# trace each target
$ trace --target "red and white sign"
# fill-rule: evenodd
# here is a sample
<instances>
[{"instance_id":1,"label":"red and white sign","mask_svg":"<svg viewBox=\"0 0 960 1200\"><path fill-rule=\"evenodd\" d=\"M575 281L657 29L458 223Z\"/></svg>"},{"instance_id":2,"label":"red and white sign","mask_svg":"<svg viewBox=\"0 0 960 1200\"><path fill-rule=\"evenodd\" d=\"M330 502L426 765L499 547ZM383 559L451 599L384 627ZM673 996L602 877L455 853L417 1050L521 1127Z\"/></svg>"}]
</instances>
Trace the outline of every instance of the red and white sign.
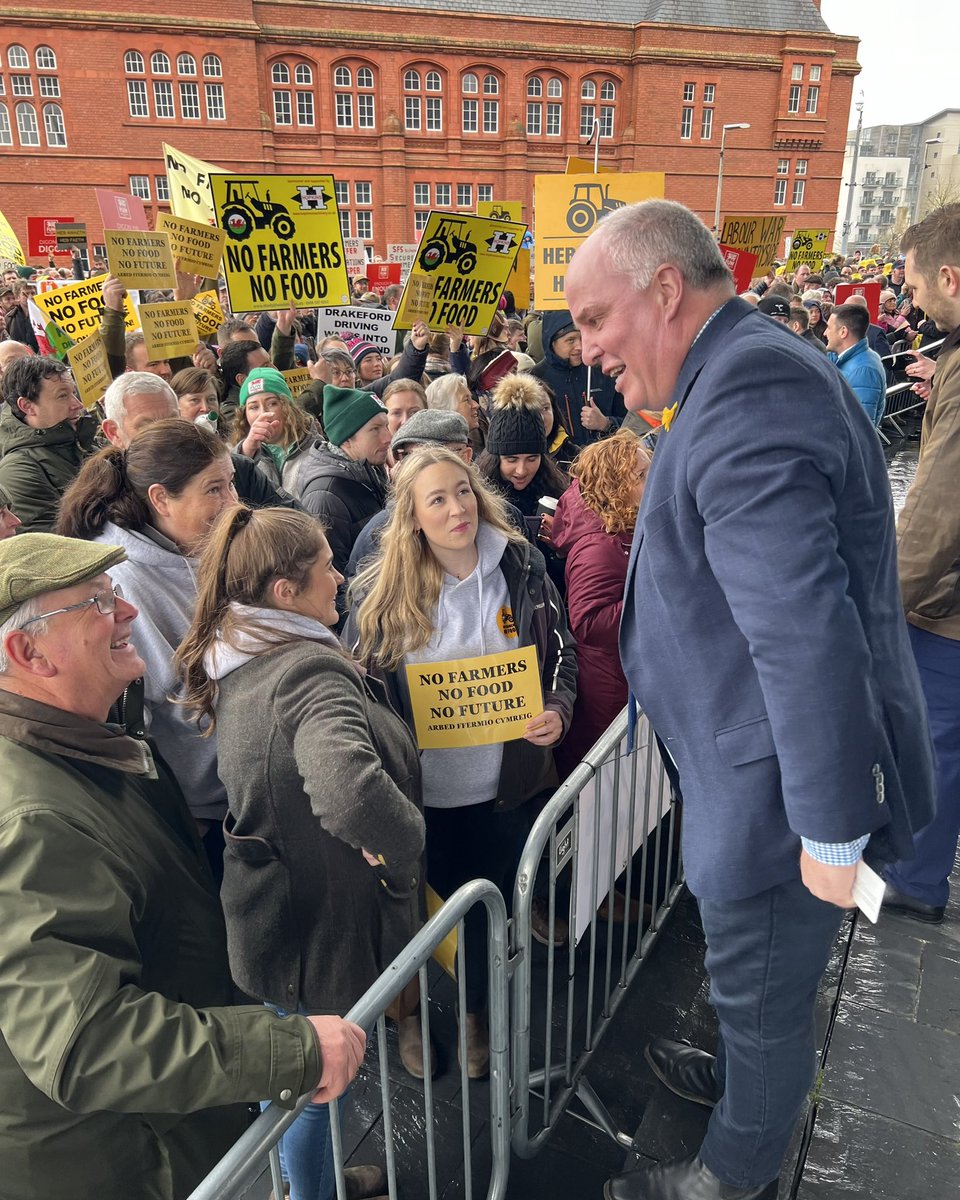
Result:
<instances>
[{"instance_id":1,"label":"red and white sign","mask_svg":"<svg viewBox=\"0 0 960 1200\"><path fill-rule=\"evenodd\" d=\"M70 250L57 250L56 224L74 224L75 217L27 217L28 243L28 257L48 257L52 254L57 254L69 258Z\"/></svg>"},{"instance_id":2,"label":"red and white sign","mask_svg":"<svg viewBox=\"0 0 960 1200\"><path fill-rule=\"evenodd\" d=\"M748 290L755 275L756 266L758 259L756 255L743 250L730 247L720 243L719 248L726 264L733 274L736 290L738 294L742 293Z\"/></svg>"},{"instance_id":3,"label":"red and white sign","mask_svg":"<svg viewBox=\"0 0 960 1200\"><path fill-rule=\"evenodd\" d=\"M370 290L382 297L385 289L393 284L401 284L402 267L400 263L374 263L367 264L365 273L368 279Z\"/></svg>"},{"instance_id":4,"label":"red and white sign","mask_svg":"<svg viewBox=\"0 0 960 1200\"><path fill-rule=\"evenodd\" d=\"M149 227L144 204L140 198L124 193L114 193L104 189L96 188L95 193L105 229L124 231L147 231Z\"/></svg>"},{"instance_id":5,"label":"red and white sign","mask_svg":"<svg viewBox=\"0 0 960 1200\"><path fill-rule=\"evenodd\" d=\"M880 296L883 286L878 280L864 283L845 283L837 285L835 291L835 307L844 304L853 295L862 295L866 300L871 322L878 323L880 312Z\"/></svg>"}]
</instances>

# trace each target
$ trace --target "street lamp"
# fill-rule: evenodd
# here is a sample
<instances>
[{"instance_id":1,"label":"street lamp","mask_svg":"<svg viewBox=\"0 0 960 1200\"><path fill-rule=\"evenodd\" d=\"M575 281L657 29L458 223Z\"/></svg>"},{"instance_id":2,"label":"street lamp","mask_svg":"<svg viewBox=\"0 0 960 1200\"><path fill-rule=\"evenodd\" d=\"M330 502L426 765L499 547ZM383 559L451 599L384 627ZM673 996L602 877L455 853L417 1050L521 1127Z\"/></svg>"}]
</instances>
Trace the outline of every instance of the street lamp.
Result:
<instances>
[{"instance_id":1,"label":"street lamp","mask_svg":"<svg viewBox=\"0 0 960 1200\"><path fill-rule=\"evenodd\" d=\"M720 149L718 178L716 198L714 231L719 239L720 231L720 218L724 163L724 148L725 138L728 130L742 130L751 128L749 123L731 123L722 125Z\"/></svg>"},{"instance_id":2,"label":"street lamp","mask_svg":"<svg viewBox=\"0 0 960 1200\"><path fill-rule=\"evenodd\" d=\"M924 144L923 163L917 187L917 195L914 208L913 221L914 225L920 218L920 211L922 199L922 193L925 180L925 174L927 166L927 147L931 145L939 145L943 144L943 139L940 134L933 138L925 139Z\"/></svg>"}]
</instances>

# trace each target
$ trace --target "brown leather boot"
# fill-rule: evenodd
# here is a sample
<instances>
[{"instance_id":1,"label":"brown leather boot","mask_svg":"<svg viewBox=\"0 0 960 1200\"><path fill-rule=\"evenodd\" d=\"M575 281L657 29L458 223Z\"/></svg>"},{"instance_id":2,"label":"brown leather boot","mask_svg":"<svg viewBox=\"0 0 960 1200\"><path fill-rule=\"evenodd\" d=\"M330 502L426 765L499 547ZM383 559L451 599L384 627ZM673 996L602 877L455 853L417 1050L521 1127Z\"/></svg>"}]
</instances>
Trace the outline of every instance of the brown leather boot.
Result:
<instances>
[{"instance_id":1,"label":"brown leather boot","mask_svg":"<svg viewBox=\"0 0 960 1200\"><path fill-rule=\"evenodd\" d=\"M486 1014L466 1013L467 1069L468 1079L481 1079L487 1077L489 1070L489 1035ZM458 1038L458 1063L460 1060L460 1051Z\"/></svg>"},{"instance_id":2,"label":"brown leather boot","mask_svg":"<svg viewBox=\"0 0 960 1200\"><path fill-rule=\"evenodd\" d=\"M416 1013L403 1018L397 1023L398 1028L399 1053L402 1064L407 1072L416 1079L424 1079L424 1058L421 1019L420 1013ZM435 1078L438 1070L436 1049L431 1037L431 1078Z\"/></svg>"}]
</instances>

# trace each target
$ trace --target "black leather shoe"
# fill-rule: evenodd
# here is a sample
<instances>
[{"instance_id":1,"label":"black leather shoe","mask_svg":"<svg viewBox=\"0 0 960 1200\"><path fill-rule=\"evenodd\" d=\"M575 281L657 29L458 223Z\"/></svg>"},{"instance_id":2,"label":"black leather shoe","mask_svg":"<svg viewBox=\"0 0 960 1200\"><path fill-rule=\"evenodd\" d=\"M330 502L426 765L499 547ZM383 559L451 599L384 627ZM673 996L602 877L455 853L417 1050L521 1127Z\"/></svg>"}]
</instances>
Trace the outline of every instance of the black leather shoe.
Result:
<instances>
[{"instance_id":1,"label":"black leather shoe","mask_svg":"<svg viewBox=\"0 0 960 1200\"><path fill-rule=\"evenodd\" d=\"M886 884L882 905L882 910L930 924L939 924L943 922L945 913L945 907L927 904Z\"/></svg>"},{"instance_id":2,"label":"black leather shoe","mask_svg":"<svg viewBox=\"0 0 960 1200\"><path fill-rule=\"evenodd\" d=\"M709 1108L714 1107L720 1098L716 1072L716 1057L685 1043L664 1039L656 1039L646 1046L645 1057L654 1073L661 1082L678 1096Z\"/></svg>"},{"instance_id":3,"label":"black leather shoe","mask_svg":"<svg viewBox=\"0 0 960 1200\"><path fill-rule=\"evenodd\" d=\"M695 1156L683 1160L659 1164L613 1177L604 1186L605 1200L777 1200L778 1179L761 1186L743 1189L724 1184Z\"/></svg>"}]
</instances>

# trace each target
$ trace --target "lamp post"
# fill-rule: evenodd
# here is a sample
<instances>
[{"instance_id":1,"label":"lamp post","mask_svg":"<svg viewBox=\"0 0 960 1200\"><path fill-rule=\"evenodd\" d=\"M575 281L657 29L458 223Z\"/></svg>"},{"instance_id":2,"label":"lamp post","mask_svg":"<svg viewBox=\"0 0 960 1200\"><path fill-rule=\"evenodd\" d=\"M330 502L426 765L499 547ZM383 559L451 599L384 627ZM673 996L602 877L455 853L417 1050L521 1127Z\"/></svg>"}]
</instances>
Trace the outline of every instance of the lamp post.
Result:
<instances>
[{"instance_id":1,"label":"lamp post","mask_svg":"<svg viewBox=\"0 0 960 1200\"><path fill-rule=\"evenodd\" d=\"M857 170L863 121L864 99L861 91L861 98L856 104L858 119L850 170L850 174L847 186L848 190L845 217L842 231L841 248L841 255L846 256L848 251L855 192L857 184Z\"/></svg>"},{"instance_id":2,"label":"lamp post","mask_svg":"<svg viewBox=\"0 0 960 1200\"><path fill-rule=\"evenodd\" d=\"M917 187L917 195L914 208L913 219L914 225L919 221L923 187L925 180L925 174L927 167L927 148L931 145L940 145L944 142L942 136L938 135L937 137L925 139L924 144L923 163Z\"/></svg>"},{"instance_id":3,"label":"lamp post","mask_svg":"<svg viewBox=\"0 0 960 1200\"><path fill-rule=\"evenodd\" d=\"M714 228L715 234L718 239L720 235L720 221L722 188L723 182L725 139L728 130L741 130L750 128L750 123L731 123L722 125L716 199Z\"/></svg>"}]
</instances>

